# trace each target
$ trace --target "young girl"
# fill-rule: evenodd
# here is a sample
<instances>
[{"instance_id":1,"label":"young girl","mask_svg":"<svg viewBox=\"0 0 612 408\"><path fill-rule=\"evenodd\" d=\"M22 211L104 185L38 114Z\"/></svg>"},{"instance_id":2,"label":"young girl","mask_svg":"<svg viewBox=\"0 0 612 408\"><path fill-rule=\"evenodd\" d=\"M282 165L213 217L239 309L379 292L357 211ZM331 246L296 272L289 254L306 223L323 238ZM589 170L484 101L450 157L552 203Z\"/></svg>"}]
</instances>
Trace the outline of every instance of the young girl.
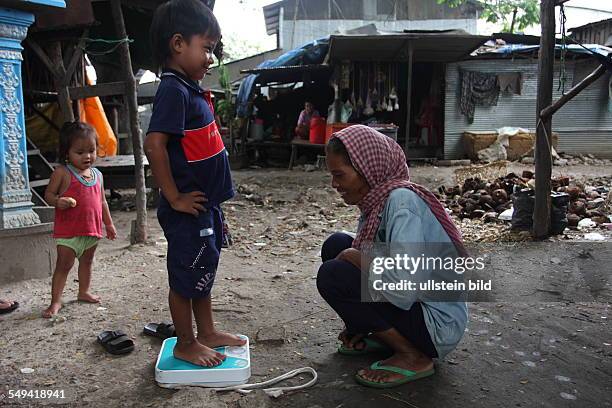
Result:
<instances>
[{"instance_id":1,"label":"young girl","mask_svg":"<svg viewBox=\"0 0 612 408\"><path fill-rule=\"evenodd\" d=\"M57 242L57 261L52 280L51 304L43 313L43 317L48 318L58 313L62 306L61 297L69 272L74 264L75 258L79 260L78 272L79 290L77 300L92 303L99 303L101 298L90 293L91 270L95 251L99 240L103 237L102 222L105 226L107 239L115 240L116 232L105 197L102 176L98 170L92 167L96 157L97 140L95 131L90 125L80 122L65 123L60 132L59 160L66 164L57 167L53 173L45 193L45 201L55 207L54 236Z\"/></svg>"}]
</instances>

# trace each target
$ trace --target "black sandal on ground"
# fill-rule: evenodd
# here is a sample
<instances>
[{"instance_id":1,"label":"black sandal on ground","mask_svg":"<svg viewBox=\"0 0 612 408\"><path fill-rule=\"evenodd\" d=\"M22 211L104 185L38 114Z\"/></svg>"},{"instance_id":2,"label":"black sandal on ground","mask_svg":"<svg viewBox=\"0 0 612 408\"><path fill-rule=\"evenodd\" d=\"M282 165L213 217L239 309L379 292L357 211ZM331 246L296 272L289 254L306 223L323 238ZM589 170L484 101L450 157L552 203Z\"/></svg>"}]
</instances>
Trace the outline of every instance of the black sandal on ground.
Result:
<instances>
[{"instance_id":1,"label":"black sandal on ground","mask_svg":"<svg viewBox=\"0 0 612 408\"><path fill-rule=\"evenodd\" d=\"M124 332L120 330L114 331L104 331L100 333L97 337L97 342L101 344L107 352L114 355L118 355L125 354L129 353L134 350L134 343Z\"/></svg>"},{"instance_id":2,"label":"black sandal on ground","mask_svg":"<svg viewBox=\"0 0 612 408\"><path fill-rule=\"evenodd\" d=\"M150 336L159 338L163 340L172 337L176 337L176 333L174 325L171 323L161 322L163 323L149 323L144 326L143 333Z\"/></svg>"}]
</instances>

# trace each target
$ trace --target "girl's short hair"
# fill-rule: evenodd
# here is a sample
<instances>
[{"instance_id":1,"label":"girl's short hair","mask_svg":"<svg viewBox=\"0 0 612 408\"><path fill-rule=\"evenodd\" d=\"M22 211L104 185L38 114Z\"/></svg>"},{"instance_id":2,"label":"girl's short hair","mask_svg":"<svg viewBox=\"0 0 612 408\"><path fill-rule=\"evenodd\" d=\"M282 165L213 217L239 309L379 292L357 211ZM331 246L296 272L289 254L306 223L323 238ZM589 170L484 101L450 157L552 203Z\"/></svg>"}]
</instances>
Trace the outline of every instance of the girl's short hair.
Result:
<instances>
[{"instance_id":1,"label":"girl's short hair","mask_svg":"<svg viewBox=\"0 0 612 408\"><path fill-rule=\"evenodd\" d=\"M151 45L155 67L157 71L164 65L171 54L170 52L169 43L173 35L180 34L188 41L195 35L203 35L221 40L221 30L217 20L210 8L201 0L171 0L160 5L156 10L151 24L150 31ZM222 43L219 41L214 52L215 56L220 59L222 56Z\"/></svg>"},{"instance_id":2,"label":"girl's short hair","mask_svg":"<svg viewBox=\"0 0 612 408\"><path fill-rule=\"evenodd\" d=\"M97 144L97 135L95 129L90 125L83 122L76 121L72 122L66 122L59 131L59 162L66 161L68 158L68 153L72 145L76 139L92 137Z\"/></svg>"}]
</instances>

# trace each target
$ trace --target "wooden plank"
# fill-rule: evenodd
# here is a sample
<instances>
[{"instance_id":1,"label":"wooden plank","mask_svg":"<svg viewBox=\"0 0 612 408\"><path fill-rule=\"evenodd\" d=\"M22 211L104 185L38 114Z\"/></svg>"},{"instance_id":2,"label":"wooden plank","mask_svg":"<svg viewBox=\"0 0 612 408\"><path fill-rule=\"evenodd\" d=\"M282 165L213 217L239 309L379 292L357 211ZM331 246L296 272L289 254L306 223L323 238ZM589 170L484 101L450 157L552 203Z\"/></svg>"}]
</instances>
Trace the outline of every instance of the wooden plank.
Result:
<instances>
[{"instance_id":1,"label":"wooden plank","mask_svg":"<svg viewBox=\"0 0 612 408\"><path fill-rule=\"evenodd\" d=\"M66 78L66 73L63 61L61 43L60 41L55 41L48 45L47 52L50 59L56 70L57 75L54 75L54 85L58 93L58 100L61 112L62 112L64 122L71 122L75 120L72 102L69 95L68 86L70 78Z\"/></svg>"},{"instance_id":2,"label":"wooden plank","mask_svg":"<svg viewBox=\"0 0 612 408\"><path fill-rule=\"evenodd\" d=\"M46 207L49 206L41 195L33 188L30 189L30 190L32 194L32 200L36 206L42 206Z\"/></svg>"},{"instance_id":3,"label":"wooden plank","mask_svg":"<svg viewBox=\"0 0 612 408\"><path fill-rule=\"evenodd\" d=\"M88 98L92 97L96 97L120 95L124 95L126 91L126 82L109 82L111 83L106 83L83 87L72 87L68 88L71 100L76 100Z\"/></svg>"},{"instance_id":4,"label":"wooden plank","mask_svg":"<svg viewBox=\"0 0 612 408\"><path fill-rule=\"evenodd\" d=\"M60 129L57 125L42 112L35 107L33 103L30 107L30 108L34 113L40 117L49 125L56 130L59 131ZM57 96L56 99L57 101Z\"/></svg>"},{"instance_id":5,"label":"wooden plank","mask_svg":"<svg viewBox=\"0 0 612 408\"><path fill-rule=\"evenodd\" d=\"M42 179L40 180L30 181L30 187L32 188L43 187L48 185L50 180L48 179Z\"/></svg>"},{"instance_id":6,"label":"wooden plank","mask_svg":"<svg viewBox=\"0 0 612 408\"><path fill-rule=\"evenodd\" d=\"M538 73L539 72L536 117L537 122L535 152L535 202L533 218L533 236L537 239L542 239L548 237L550 233L551 222L550 218L552 161L551 147L552 143L552 117L542 118L539 113L552 103L555 36L555 0L542 0L540 8L540 19L542 30L538 62Z\"/></svg>"},{"instance_id":7,"label":"wooden plank","mask_svg":"<svg viewBox=\"0 0 612 408\"><path fill-rule=\"evenodd\" d=\"M66 83L69 83L70 79L74 72L78 63L83 57L83 51L85 44L85 40L89 34L89 29L85 29L72 55L69 63L66 69Z\"/></svg>"},{"instance_id":8,"label":"wooden plank","mask_svg":"<svg viewBox=\"0 0 612 408\"><path fill-rule=\"evenodd\" d=\"M413 56L414 52L413 48L413 43L409 41L408 46L408 66L407 85L406 90L407 94L406 99L406 122L405 137L404 152L408 152L409 141L410 137L411 129L411 120L412 100L411 96L412 90L413 68Z\"/></svg>"},{"instance_id":9,"label":"wooden plank","mask_svg":"<svg viewBox=\"0 0 612 408\"><path fill-rule=\"evenodd\" d=\"M132 168L135 164L135 159L133 155L117 155L113 156L102 157L97 159L95 164L96 168L112 168L127 167ZM144 165L148 167L148 161L145 155L142 159Z\"/></svg>"},{"instance_id":10,"label":"wooden plank","mask_svg":"<svg viewBox=\"0 0 612 408\"><path fill-rule=\"evenodd\" d=\"M315 144L311 143L307 140L297 139L295 139L291 141L291 145L296 145L300 147L313 148L325 148L326 144Z\"/></svg>"},{"instance_id":11,"label":"wooden plank","mask_svg":"<svg viewBox=\"0 0 612 408\"><path fill-rule=\"evenodd\" d=\"M569 91L561 97L553 104L547 107L540 112L540 116L543 118L551 117L555 113L568 102L572 99L588 86L596 81L607 72L606 66L600 65L597 69L590 74Z\"/></svg>"},{"instance_id":12,"label":"wooden plank","mask_svg":"<svg viewBox=\"0 0 612 408\"><path fill-rule=\"evenodd\" d=\"M138 243L145 242L147 237L147 219L146 196L145 176L143 156L144 156L143 142L139 124L136 83L133 73L130 53L129 48L129 43L123 42L118 49L119 53L119 66L123 68L123 75L125 82L125 90L124 99L128 108L129 122L129 127L132 138L133 153L135 159L134 174L136 194L136 208L137 216L132 225L131 237L130 239L131 243ZM111 0L111 11L115 26L116 36L121 39L127 38L126 28L121 6L121 0Z\"/></svg>"},{"instance_id":13,"label":"wooden plank","mask_svg":"<svg viewBox=\"0 0 612 408\"><path fill-rule=\"evenodd\" d=\"M130 171L124 174L122 173L107 173L101 170L104 178L104 186L106 190L129 189L133 189L135 186L135 179L134 181L133 171ZM155 188L157 187L153 178L154 177L148 177L145 182L146 186L150 188Z\"/></svg>"},{"instance_id":14,"label":"wooden plank","mask_svg":"<svg viewBox=\"0 0 612 408\"><path fill-rule=\"evenodd\" d=\"M25 44L29 47L45 66L52 75L59 78L61 75L57 68L53 63L45 51L35 42L28 38L25 39Z\"/></svg>"}]
</instances>

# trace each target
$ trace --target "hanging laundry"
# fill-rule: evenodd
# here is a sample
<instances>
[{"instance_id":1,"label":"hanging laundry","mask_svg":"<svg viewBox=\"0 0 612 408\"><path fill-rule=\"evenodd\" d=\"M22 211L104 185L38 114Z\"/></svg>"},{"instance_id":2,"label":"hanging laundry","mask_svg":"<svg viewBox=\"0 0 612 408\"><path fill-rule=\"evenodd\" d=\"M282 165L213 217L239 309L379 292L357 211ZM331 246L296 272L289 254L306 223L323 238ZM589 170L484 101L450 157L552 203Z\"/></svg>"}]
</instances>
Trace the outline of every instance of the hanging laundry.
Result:
<instances>
[{"instance_id":1,"label":"hanging laundry","mask_svg":"<svg viewBox=\"0 0 612 408\"><path fill-rule=\"evenodd\" d=\"M498 84L501 91L504 92L510 92L517 95L521 95L523 79L521 72L512 72L510 73L501 73L497 75Z\"/></svg>"},{"instance_id":2,"label":"hanging laundry","mask_svg":"<svg viewBox=\"0 0 612 408\"><path fill-rule=\"evenodd\" d=\"M475 106L493 106L497 105L499 94L499 88L496 74L485 73L473 71L460 70L461 82L460 109L461 113L467 116L469 123L472 123L474 118Z\"/></svg>"}]
</instances>

